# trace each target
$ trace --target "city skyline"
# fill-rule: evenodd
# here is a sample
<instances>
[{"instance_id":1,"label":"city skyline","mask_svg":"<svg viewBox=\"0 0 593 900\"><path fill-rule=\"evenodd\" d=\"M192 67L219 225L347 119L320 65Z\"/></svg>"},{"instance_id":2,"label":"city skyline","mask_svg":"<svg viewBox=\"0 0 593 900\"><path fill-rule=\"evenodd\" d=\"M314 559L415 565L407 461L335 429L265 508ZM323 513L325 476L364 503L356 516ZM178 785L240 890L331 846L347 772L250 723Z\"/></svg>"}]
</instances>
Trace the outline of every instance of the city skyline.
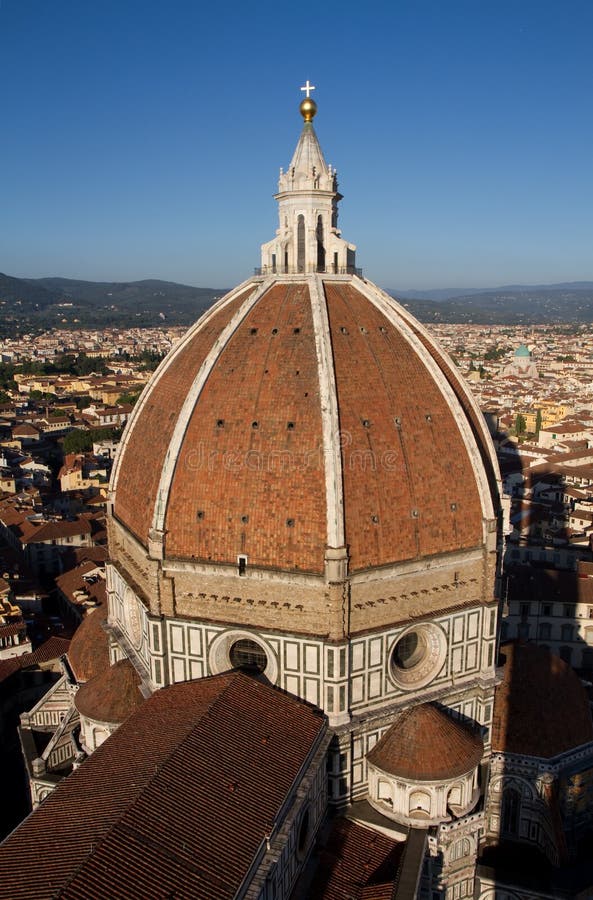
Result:
<instances>
[{"instance_id":1,"label":"city skyline","mask_svg":"<svg viewBox=\"0 0 593 900\"><path fill-rule=\"evenodd\" d=\"M404 290L592 280L590 211L593 194L588 153L593 127L586 114L593 80L587 51L593 29L593 7L581 1L562 9L555 3L471 3L375 4L350 21L337 3L299 13L263 2L254 13L240 6L202 11L181 0L166 10L155 2L80 8L72 1L48 7L6 0L0 7L0 36L5 136L4 216L0 231L0 270L18 277L50 276L125 281L152 277L202 286L224 287L248 277L259 261L259 245L273 236L277 225L274 199L279 168L288 164L286 148L295 146L300 130L300 86L310 79L320 111L314 123L328 162L337 168L343 199L339 222L344 238L355 243L364 274L386 287Z\"/></svg>"}]
</instances>

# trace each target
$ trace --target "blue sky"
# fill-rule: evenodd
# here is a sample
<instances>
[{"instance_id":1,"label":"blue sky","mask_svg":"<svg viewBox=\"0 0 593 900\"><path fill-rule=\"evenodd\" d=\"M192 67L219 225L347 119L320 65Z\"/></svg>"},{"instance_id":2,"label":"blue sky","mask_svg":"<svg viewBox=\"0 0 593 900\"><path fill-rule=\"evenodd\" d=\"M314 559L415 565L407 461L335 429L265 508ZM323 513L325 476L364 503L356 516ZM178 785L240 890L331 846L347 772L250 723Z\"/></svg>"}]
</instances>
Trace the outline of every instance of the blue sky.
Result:
<instances>
[{"instance_id":1,"label":"blue sky","mask_svg":"<svg viewBox=\"0 0 593 900\"><path fill-rule=\"evenodd\" d=\"M344 237L358 245L357 262L381 286L401 289L593 280L593 1L581 0L395 0L389 2L296 4L227 2L205 4L192 0L0 0L1 199L0 210L0 271L17 276L63 276L103 281L156 277L203 286L229 287L246 278L259 263L259 245L273 236L277 223L275 193L279 167L288 165L301 128L299 87L308 77L317 87L316 130L328 162L337 167L341 190L340 223Z\"/></svg>"}]
</instances>

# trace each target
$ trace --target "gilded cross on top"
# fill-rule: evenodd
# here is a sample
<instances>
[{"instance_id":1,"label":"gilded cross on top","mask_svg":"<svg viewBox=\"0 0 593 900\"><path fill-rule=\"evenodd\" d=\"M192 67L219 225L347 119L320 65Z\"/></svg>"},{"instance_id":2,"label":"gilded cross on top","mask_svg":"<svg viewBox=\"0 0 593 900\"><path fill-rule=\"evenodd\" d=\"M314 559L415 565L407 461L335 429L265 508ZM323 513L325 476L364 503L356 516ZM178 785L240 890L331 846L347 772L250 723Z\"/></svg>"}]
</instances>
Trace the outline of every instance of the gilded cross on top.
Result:
<instances>
[{"instance_id":1,"label":"gilded cross on top","mask_svg":"<svg viewBox=\"0 0 593 900\"><path fill-rule=\"evenodd\" d=\"M310 84L309 80L307 78L306 84L300 88L301 91L305 91L306 93L306 97L309 98L310 96L310 92L316 89L316 87Z\"/></svg>"}]
</instances>

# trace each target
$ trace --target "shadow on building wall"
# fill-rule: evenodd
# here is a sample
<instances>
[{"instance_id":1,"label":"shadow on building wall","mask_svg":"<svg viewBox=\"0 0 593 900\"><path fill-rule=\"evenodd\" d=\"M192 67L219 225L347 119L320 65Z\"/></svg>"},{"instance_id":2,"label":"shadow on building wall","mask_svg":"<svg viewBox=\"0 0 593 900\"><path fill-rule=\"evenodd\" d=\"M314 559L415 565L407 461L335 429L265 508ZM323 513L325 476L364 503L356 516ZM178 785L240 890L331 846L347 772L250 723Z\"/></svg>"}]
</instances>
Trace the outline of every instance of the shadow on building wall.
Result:
<instances>
[{"instance_id":1,"label":"shadow on building wall","mask_svg":"<svg viewBox=\"0 0 593 900\"><path fill-rule=\"evenodd\" d=\"M593 675L593 566L588 534L576 534L573 515L580 491L567 484L566 476L552 467L538 466L536 473L526 468L519 449L507 447L501 461L503 480L513 499L511 514L512 531L507 541L502 578L501 644L492 737L493 750L485 812L485 843L478 870L478 897L567 898L593 897L593 728L590 705Z\"/></svg>"}]
</instances>

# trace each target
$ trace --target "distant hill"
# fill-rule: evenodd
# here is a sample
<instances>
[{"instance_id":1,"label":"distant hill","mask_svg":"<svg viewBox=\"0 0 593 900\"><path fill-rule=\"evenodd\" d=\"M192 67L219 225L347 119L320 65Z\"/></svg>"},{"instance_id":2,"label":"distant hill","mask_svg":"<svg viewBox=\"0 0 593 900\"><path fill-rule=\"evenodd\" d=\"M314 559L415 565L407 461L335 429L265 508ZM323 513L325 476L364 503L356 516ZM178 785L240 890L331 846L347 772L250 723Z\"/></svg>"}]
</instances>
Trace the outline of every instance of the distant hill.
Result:
<instances>
[{"instance_id":1,"label":"distant hill","mask_svg":"<svg viewBox=\"0 0 593 900\"><path fill-rule=\"evenodd\" d=\"M579 282L581 283L527 287L507 287L469 293L437 300L429 298L409 298L403 293L390 292L421 321L428 322L490 324L584 324L593 322L593 282Z\"/></svg>"},{"instance_id":2,"label":"distant hill","mask_svg":"<svg viewBox=\"0 0 593 900\"><path fill-rule=\"evenodd\" d=\"M27 330L42 330L52 327L101 327L114 326L123 327L156 325L161 323L189 325L201 315L226 289L200 288L158 280L147 280L132 282L94 282L61 278L20 279L0 274L0 334L11 334Z\"/></svg>"},{"instance_id":3,"label":"distant hill","mask_svg":"<svg viewBox=\"0 0 593 900\"><path fill-rule=\"evenodd\" d=\"M388 293L398 298L429 300L439 302L445 300L492 293L522 293L535 291L539 292L554 291L593 291L593 280L583 282L572 282L532 285L505 285L489 288L455 288L400 291L396 289L388 289Z\"/></svg>"},{"instance_id":4,"label":"distant hill","mask_svg":"<svg viewBox=\"0 0 593 900\"><path fill-rule=\"evenodd\" d=\"M152 326L160 324L190 325L226 290L201 288L160 280L145 280L130 282L95 282L62 278L20 279L0 273L0 336L59 327L63 328ZM440 290L389 292L424 323L520 324L593 323L593 282L575 282L550 285L516 286L482 289L444 289Z\"/></svg>"},{"instance_id":5,"label":"distant hill","mask_svg":"<svg viewBox=\"0 0 593 900\"><path fill-rule=\"evenodd\" d=\"M45 308L59 301L59 293L44 286L43 284L13 277L0 273L0 303L7 308L20 307L24 310L29 310Z\"/></svg>"},{"instance_id":6,"label":"distant hill","mask_svg":"<svg viewBox=\"0 0 593 900\"><path fill-rule=\"evenodd\" d=\"M26 279L32 286L38 285L52 293L59 293L62 298L108 308L115 306L122 309L130 309L135 313L144 310L156 310L164 312L168 309L182 310L187 308L196 309L196 304L202 310L211 304L213 296L222 295L220 290L208 288L199 288L155 279L130 282L96 282L59 278Z\"/></svg>"}]
</instances>

